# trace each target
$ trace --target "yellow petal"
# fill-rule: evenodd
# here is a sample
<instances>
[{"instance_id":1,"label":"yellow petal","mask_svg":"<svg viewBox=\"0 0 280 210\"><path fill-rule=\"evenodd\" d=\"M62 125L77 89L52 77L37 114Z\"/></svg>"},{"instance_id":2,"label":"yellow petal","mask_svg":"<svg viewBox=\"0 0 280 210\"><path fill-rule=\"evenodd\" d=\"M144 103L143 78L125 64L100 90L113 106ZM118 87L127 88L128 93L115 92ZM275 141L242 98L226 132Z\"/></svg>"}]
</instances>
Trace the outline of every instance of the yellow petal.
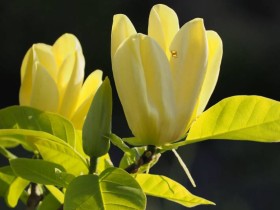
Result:
<instances>
[{"instance_id":1,"label":"yellow petal","mask_svg":"<svg viewBox=\"0 0 280 210\"><path fill-rule=\"evenodd\" d=\"M29 105L30 101L31 94L32 88L32 77L33 59L33 53L32 48L30 48L25 55L21 66L21 84L19 94L19 101L20 105Z\"/></svg>"},{"instance_id":2,"label":"yellow petal","mask_svg":"<svg viewBox=\"0 0 280 210\"><path fill-rule=\"evenodd\" d=\"M82 51L82 49L79 40L72 34L67 33L65 34L64 34L56 40L56 41L53 46L53 51L58 67L60 67L66 58L67 57L75 51L78 50L78 51Z\"/></svg>"},{"instance_id":3,"label":"yellow petal","mask_svg":"<svg viewBox=\"0 0 280 210\"><path fill-rule=\"evenodd\" d=\"M174 126L176 127L174 120L174 103L173 90L168 60L159 45L150 37L140 34L136 34L127 39L118 49L112 61L114 78L119 97L121 102L130 128L135 136L145 145L149 144L158 145L164 144L166 142L172 140L174 133Z\"/></svg>"},{"instance_id":4,"label":"yellow petal","mask_svg":"<svg viewBox=\"0 0 280 210\"><path fill-rule=\"evenodd\" d=\"M21 81L22 83L26 74L28 75L32 70L33 62L33 55L32 48L29 48L24 57L21 65Z\"/></svg>"},{"instance_id":5,"label":"yellow petal","mask_svg":"<svg viewBox=\"0 0 280 210\"><path fill-rule=\"evenodd\" d=\"M31 99L30 106L43 110L47 111L56 112L58 107L59 99L58 90L57 90L55 81L52 78L49 73L41 64L37 62L34 67L35 68L34 75L33 85Z\"/></svg>"},{"instance_id":6,"label":"yellow petal","mask_svg":"<svg viewBox=\"0 0 280 210\"><path fill-rule=\"evenodd\" d=\"M178 32L179 28L179 23L178 18L174 10L173 10L167 6L162 4L158 4L154 6L153 6L152 10L151 10L149 18L148 31L148 35L156 40L168 57L170 56L170 54L169 47L176 33Z\"/></svg>"},{"instance_id":7,"label":"yellow petal","mask_svg":"<svg viewBox=\"0 0 280 210\"><path fill-rule=\"evenodd\" d=\"M212 31L207 31L208 47L208 61L206 73L201 91L199 99L198 110L197 114L198 114L202 113L206 106L212 94L217 82L221 63L223 50L222 41L218 34L216 32Z\"/></svg>"},{"instance_id":8,"label":"yellow petal","mask_svg":"<svg viewBox=\"0 0 280 210\"><path fill-rule=\"evenodd\" d=\"M196 105L202 85L206 70L208 49L207 44L206 32L204 27L203 20L197 18L185 24L179 31L174 38L171 44L170 48L171 56L170 61L172 72L174 85L175 89L177 110L179 110L177 120L178 118L177 125L182 127L182 136L186 127L190 120Z\"/></svg>"},{"instance_id":9,"label":"yellow petal","mask_svg":"<svg viewBox=\"0 0 280 210\"><path fill-rule=\"evenodd\" d=\"M95 70L87 77L82 87L77 106L81 105L88 97L95 95L96 92L99 87L102 83L102 79L103 73L101 70Z\"/></svg>"},{"instance_id":10,"label":"yellow petal","mask_svg":"<svg viewBox=\"0 0 280 210\"><path fill-rule=\"evenodd\" d=\"M51 46L45 44L39 43L40 44L35 44L33 45L33 49L34 61L32 62L38 61L48 72L50 74L54 81L56 81L57 73L57 68L55 59L53 55L52 48Z\"/></svg>"},{"instance_id":11,"label":"yellow petal","mask_svg":"<svg viewBox=\"0 0 280 210\"><path fill-rule=\"evenodd\" d=\"M113 16L113 22L111 34L111 57L113 57L116 51L119 46L125 39L134 34L136 34L136 31L133 25L127 16L126 16L122 14L118 14Z\"/></svg>"},{"instance_id":12,"label":"yellow petal","mask_svg":"<svg viewBox=\"0 0 280 210\"><path fill-rule=\"evenodd\" d=\"M57 82L59 89L65 89L71 78L73 70L74 70L75 63L76 57L75 52L74 52L70 54L65 58L63 63L60 67L58 73L58 80Z\"/></svg>"},{"instance_id":13,"label":"yellow petal","mask_svg":"<svg viewBox=\"0 0 280 210\"><path fill-rule=\"evenodd\" d=\"M71 119L76 129L82 129L83 123L87 113L91 104L91 102L97 90L102 83L102 78L103 72L100 70L96 70L90 74L85 81L82 87L79 98L78 103Z\"/></svg>"},{"instance_id":14,"label":"yellow petal","mask_svg":"<svg viewBox=\"0 0 280 210\"><path fill-rule=\"evenodd\" d=\"M73 55L68 57L65 62L66 64L69 59L70 64L71 63L73 59L75 61L73 66L69 66L70 67L72 71L71 70L70 78L65 87L63 87L63 94L61 104L59 109L59 113L68 118L70 117L76 106L76 105L82 85L84 77L84 72L85 62L83 54L79 51L78 51L73 54ZM64 66L68 67L67 63L66 65Z\"/></svg>"}]
</instances>

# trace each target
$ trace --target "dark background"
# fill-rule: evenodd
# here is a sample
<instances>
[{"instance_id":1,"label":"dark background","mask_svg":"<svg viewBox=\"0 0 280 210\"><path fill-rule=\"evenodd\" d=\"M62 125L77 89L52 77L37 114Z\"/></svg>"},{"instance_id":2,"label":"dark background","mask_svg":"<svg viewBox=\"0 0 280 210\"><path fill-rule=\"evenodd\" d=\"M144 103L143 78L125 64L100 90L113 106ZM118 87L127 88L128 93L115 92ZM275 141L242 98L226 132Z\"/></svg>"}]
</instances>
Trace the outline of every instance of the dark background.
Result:
<instances>
[{"instance_id":1,"label":"dark background","mask_svg":"<svg viewBox=\"0 0 280 210\"><path fill-rule=\"evenodd\" d=\"M20 84L20 67L23 57L28 49L34 43L40 42L51 44L60 36L66 32L75 34L81 43L86 61L86 75L98 68L104 70L104 75L110 78L114 91L113 132L122 137L126 137L130 135L114 86L110 60L110 36L113 14L124 13L130 18L139 32L146 33L149 13L152 6L157 3L163 3L173 8L180 19L180 25L196 17L204 18L206 28L217 31L223 40L224 51L219 80L208 107L229 96L245 94L265 96L280 101L279 87L280 71L280 38L280 2L275 0L226 0L164 0L160 1L150 0L88 0L82 1L2 0L0 4L0 108L18 104L18 95ZM183 147L178 150L189 168L197 184L197 188L193 188L171 152L164 153L156 166L150 172L168 176L183 184L193 193L216 202L217 206L204 206L194 207L198 210L279 210L280 180L280 144L211 140ZM169 201L148 197L148 203L147 210L180 210L185 208ZM120 152L113 146L111 152L114 161L117 165ZM1 199L0 206L1 210L7 209ZM4 158L0 157L1 165L6 163ZM25 209L21 205L16 209Z\"/></svg>"}]
</instances>

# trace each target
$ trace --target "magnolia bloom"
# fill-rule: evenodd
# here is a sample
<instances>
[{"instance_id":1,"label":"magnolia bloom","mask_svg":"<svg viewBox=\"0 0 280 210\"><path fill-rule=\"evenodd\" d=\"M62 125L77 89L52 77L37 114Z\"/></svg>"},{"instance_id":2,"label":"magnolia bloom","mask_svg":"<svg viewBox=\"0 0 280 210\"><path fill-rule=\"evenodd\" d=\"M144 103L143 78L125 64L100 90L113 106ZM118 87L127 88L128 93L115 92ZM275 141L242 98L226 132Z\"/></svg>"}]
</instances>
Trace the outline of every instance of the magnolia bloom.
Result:
<instances>
[{"instance_id":1,"label":"magnolia bloom","mask_svg":"<svg viewBox=\"0 0 280 210\"><path fill-rule=\"evenodd\" d=\"M153 6L149 16L148 35L137 33L133 25L125 15L119 14L114 16L111 37L111 53L114 79L119 97L129 126L135 138L130 143L134 145L152 145L159 146L177 141L186 135L186 133L194 119L204 110L217 82L222 56L222 42L217 32L205 30L203 20L199 18L194 19L186 23L180 28L178 18L175 12L170 8L161 4Z\"/></svg>"},{"instance_id":2,"label":"magnolia bloom","mask_svg":"<svg viewBox=\"0 0 280 210\"><path fill-rule=\"evenodd\" d=\"M23 60L21 68L21 84L19 96L20 105L30 106L41 110L59 113L73 122L74 126L78 129L81 129L85 118L95 93L102 82L102 70L96 70L91 73L83 84L85 62L81 46L79 41L73 34L64 34L56 40L53 46L41 43L34 44L27 52Z\"/></svg>"}]
</instances>

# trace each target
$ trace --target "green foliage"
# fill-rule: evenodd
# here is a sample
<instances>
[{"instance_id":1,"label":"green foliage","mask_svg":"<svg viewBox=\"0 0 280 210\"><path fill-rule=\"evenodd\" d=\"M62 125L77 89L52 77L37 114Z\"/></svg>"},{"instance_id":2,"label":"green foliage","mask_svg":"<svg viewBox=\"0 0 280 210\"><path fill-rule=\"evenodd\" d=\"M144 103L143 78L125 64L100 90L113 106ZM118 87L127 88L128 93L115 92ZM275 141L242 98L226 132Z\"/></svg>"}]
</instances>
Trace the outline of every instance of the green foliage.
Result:
<instances>
[{"instance_id":1,"label":"green foliage","mask_svg":"<svg viewBox=\"0 0 280 210\"><path fill-rule=\"evenodd\" d=\"M48 161L36 159L18 158L10 161L10 164L15 174L18 176L28 180L32 182L47 185L53 185L61 187L67 187L68 183L74 179L74 176L69 174L67 178L65 171L65 170L61 165L53 163Z\"/></svg>"},{"instance_id":2,"label":"green foliage","mask_svg":"<svg viewBox=\"0 0 280 210\"><path fill-rule=\"evenodd\" d=\"M29 182L20 178L17 178L12 169L10 166L5 166L0 168L0 196L5 198L6 204L10 207L14 207L17 205L18 201L18 200L22 194L25 188L29 183Z\"/></svg>"},{"instance_id":3,"label":"green foliage","mask_svg":"<svg viewBox=\"0 0 280 210\"><path fill-rule=\"evenodd\" d=\"M39 204L38 210L45 210L56 209L60 209L58 208L62 205L61 204L52 194L48 194L43 200L40 205Z\"/></svg>"},{"instance_id":4,"label":"green foliage","mask_svg":"<svg viewBox=\"0 0 280 210\"><path fill-rule=\"evenodd\" d=\"M106 154L108 152L110 145L109 135L111 134L111 128L112 106L112 92L110 82L107 77L102 84L98 89L95 95L83 126L83 131L82 136L83 142L83 146L85 153L91 157L99 157Z\"/></svg>"},{"instance_id":5,"label":"green foliage","mask_svg":"<svg viewBox=\"0 0 280 210\"><path fill-rule=\"evenodd\" d=\"M47 185L45 186L46 188L50 193L51 194L53 195L60 204L63 204L64 202L64 193L56 187L52 185Z\"/></svg>"},{"instance_id":6,"label":"green foliage","mask_svg":"<svg viewBox=\"0 0 280 210\"><path fill-rule=\"evenodd\" d=\"M9 185L14 181L16 177L13 171L10 166L5 166L0 168L0 196L4 197L6 194L9 188Z\"/></svg>"},{"instance_id":7,"label":"green foliage","mask_svg":"<svg viewBox=\"0 0 280 210\"><path fill-rule=\"evenodd\" d=\"M193 124L189 132L187 139L188 143L193 143L199 141L210 139L244 140L262 142L280 142L280 102L267 98L259 96L234 96L222 100L215 105L211 107L203 113L201 115Z\"/></svg>"},{"instance_id":8,"label":"green foliage","mask_svg":"<svg viewBox=\"0 0 280 210\"><path fill-rule=\"evenodd\" d=\"M83 130L75 130L71 122L59 115L34 109L29 107L13 106L0 110L0 153L9 160L10 166L0 167L0 196L5 198L7 205L14 208L20 200L25 203L30 196L31 183L35 184L43 194L44 198L37 206L38 210L57 209L62 205L65 210L78 209L118 209L122 210L129 209L145 210L146 206L146 195L157 197L171 201L187 207L194 207L198 205L215 205L213 202L192 194L185 187L174 180L164 176L149 173L149 169L158 162L161 155L166 151L200 141L211 139L246 140L265 142L278 142L280 127L280 102L258 96L237 96L224 99L201 114L191 126L186 140L156 148L150 160L144 159L150 156L143 156L150 146L131 147L125 143L135 138L121 138L111 132L112 99L111 86L107 78L94 98ZM113 166L109 153L110 141L123 152L123 156L117 168ZM32 158L20 158L10 152L10 148L20 144L32 154ZM136 167L135 170L128 170L131 166Z\"/></svg>"},{"instance_id":9,"label":"green foliage","mask_svg":"<svg viewBox=\"0 0 280 210\"><path fill-rule=\"evenodd\" d=\"M6 200L7 204L11 207L15 207L17 204L20 197L24 192L25 188L26 189L30 182L27 180L23 179L19 177L16 177L9 186L6 196Z\"/></svg>"},{"instance_id":10,"label":"green foliage","mask_svg":"<svg viewBox=\"0 0 280 210\"><path fill-rule=\"evenodd\" d=\"M169 200L180 204L186 207L195 207L195 206L204 204L209 205L215 205L214 203L203 198L196 196L192 194L185 188L180 184L173 180L167 177L159 175L145 174L137 174L136 179L146 194L152 196L168 199Z\"/></svg>"},{"instance_id":11,"label":"green foliage","mask_svg":"<svg viewBox=\"0 0 280 210\"><path fill-rule=\"evenodd\" d=\"M76 210L74 209L84 210L93 209L91 208L100 209L112 210L119 209L126 210L133 209L138 210L145 209L146 205L146 198L144 193L139 185L133 177L126 172L121 169L117 168L108 168L101 173L100 176L94 175L86 175L77 177L68 187L65 195L65 199L64 210Z\"/></svg>"},{"instance_id":12,"label":"green foliage","mask_svg":"<svg viewBox=\"0 0 280 210\"><path fill-rule=\"evenodd\" d=\"M73 125L67 120L61 116L57 114L48 112L43 112L39 110L30 107L18 106L11 106L0 110L0 129L18 129L25 130L42 131L46 133L50 134L68 143L70 146L75 147L75 131ZM20 137L16 136L10 135L8 139L17 139Z\"/></svg>"}]
</instances>

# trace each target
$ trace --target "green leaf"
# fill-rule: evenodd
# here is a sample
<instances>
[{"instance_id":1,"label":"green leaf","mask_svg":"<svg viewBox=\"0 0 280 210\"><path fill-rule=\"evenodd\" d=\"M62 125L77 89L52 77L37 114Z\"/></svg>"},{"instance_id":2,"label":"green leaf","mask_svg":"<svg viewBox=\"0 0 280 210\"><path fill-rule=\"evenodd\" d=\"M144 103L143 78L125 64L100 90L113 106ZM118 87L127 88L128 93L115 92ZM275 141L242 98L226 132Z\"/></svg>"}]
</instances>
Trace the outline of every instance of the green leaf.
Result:
<instances>
[{"instance_id":1,"label":"green leaf","mask_svg":"<svg viewBox=\"0 0 280 210\"><path fill-rule=\"evenodd\" d=\"M97 166L96 173L99 174L106 169L110 167L113 167L113 164L108 153L102 156L97 159Z\"/></svg>"},{"instance_id":2,"label":"green leaf","mask_svg":"<svg viewBox=\"0 0 280 210\"><path fill-rule=\"evenodd\" d=\"M83 146L82 134L82 130L76 130L76 145L75 150L83 157L85 158L83 159L90 159L90 157L86 154L84 153Z\"/></svg>"},{"instance_id":3,"label":"green leaf","mask_svg":"<svg viewBox=\"0 0 280 210\"><path fill-rule=\"evenodd\" d=\"M82 135L84 152L91 157L99 157L106 154L108 152L110 145L109 135L111 134L111 129L112 107L112 92L110 82L108 78L106 78L102 84L98 89L93 99L89 110L84 123Z\"/></svg>"},{"instance_id":4,"label":"green leaf","mask_svg":"<svg viewBox=\"0 0 280 210\"><path fill-rule=\"evenodd\" d=\"M1 197L5 198L6 204L11 207L12 207L16 206L19 199L19 198L24 202L26 202L27 198L27 193L25 193L24 189L26 185L26 181L21 179L17 179L17 178L12 169L10 166L5 166L0 168L0 197ZM23 182L23 187L22 185Z\"/></svg>"},{"instance_id":5,"label":"green leaf","mask_svg":"<svg viewBox=\"0 0 280 210\"><path fill-rule=\"evenodd\" d=\"M44 201L40 202L40 204L38 208L38 210L46 210L55 209L59 209L61 205L61 203L57 201L57 200L52 194L48 194L43 200Z\"/></svg>"},{"instance_id":6,"label":"green leaf","mask_svg":"<svg viewBox=\"0 0 280 210\"><path fill-rule=\"evenodd\" d=\"M61 174L66 171L65 170L62 166L48 161L36 159L18 158L16 159L10 160L10 164L15 174L20 177L30 181L34 183L37 183L47 185L55 185L61 187L65 187L69 184L67 180L62 177Z\"/></svg>"},{"instance_id":7,"label":"green leaf","mask_svg":"<svg viewBox=\"0 0 280 210\"><path fill-rule=\"evenodd\" d=\"M1 154L8 159L13 159L18 157L16 156L12 153L6 149L4 147L0 146L0 154Z\"/></svg>"},{"instance_id":8,"label":"green leaf","mask_svg":"<svg viewBox=\"0 0 280 210\"><path fill-rule=\"evenodd\" d=\"M13 148L19 145L19 143L17 139L18 139L18 136L12 136L12 135L8 137L0 137L0 146L6 148Z\"/></svg>"},{"instance_id":9,"label":"green leaf","mask_svg":"<svg viewBox=\"0 0 280 210\"><path fill-rule=\"evenodd\" d=\"M73 126L70 121L57 114L49 112L44 112L34 108L22 106L11 106L0 110L0 129L24 129L29 130L42 131L53 135L63 140L73 147L75 147L75 131ZM10 140L14 140L17 139L17 136L10 136ZM7 144L7 142L4 143Z\"/></svg>"},{"instance_id":10,"label":"green leaf","mask_svg":"<svg viewBox=\"0 0 280 210\"><path fill-rule=\"evenodd\" d=\"M187 139L188 144L208 139L219 139L240 140L244 140L262 142L280 142L280 102L267 98L259 96L234 96L222 100L201 114L191 127Z\"/></svg>"},{"instance_id":11,"label":"green leaf","mask_svg":"<svg viewBox=\"0 0 280 210\"><path fill-rule=\"evenodd\" d=\"M18 201L20 197L26 188L29 184L30 182L27 180L20 178L22 177L17 177L10 185L8 190L7 193L6 198L6 202L10 207L15 208L18 203Z\"/></svg>"},{"instance_id":12,"label":"green leaf","mask_svg":"<svg viewBox=\"0 0 280 210\"><path fill-rule=\"evenodd\" d=\"M194 207L198 205L215 205L214 203L203 198L196 196L192 194L185 188L182 185L167 177L159 175L145 174L137 174L135 178L138 182L143 190L147 195L153 196L166 199L180 204L186 207Z\"/></svg>"},{"instance_id":13,"label":"green leaf","mask_svg":"<svg viewBox=\"0 0 280 210\"><path fill-rule=\"evenodd\" d=\"M63 166L67 172L74 175L87 174L88 172L88 165L85 159L74 149L68 144L62 140L50 134L41 131L37 131L20 129L0 129L0 136L18 135L22 137L18 139L21 144L26 144L30 147L34 147L34 150L38 150L43 159L52 162L56 163Z\"/></svg>"},{"instance_id":14,"label":"green leaf","mask_svg":"<svg viewBox=\"0 0 280 210\"><path fill-rule=\"evenodd\" d=\"M66 191L65 197L64 210L86 210L90 209L123 210L144 210L146 206L146 198L144 193L138 184L132 176L123 170L118 168L108 168L100 174L100 176L90 174L90 175L79 176L71 182Z\"/></svg>"},{"instance_id":15,"label":"green leaf","mask_svg":"<svg viewBox=\"0 0 280 210\"><path fill-rule=\"evenodd\" d=\"M56 163L64 167L66 171L67 172L76 176L83 174L87 174L88 172L88 165L82 156L78 153L71 147L69 145L58 142L53 141L49 141L44 139L45 140L38 140L34 143L39 152L43 159L51 162Z\"/></svg>"},{"instance_id":16,"label":"green leaf","mask_svg":"<svg viewBox=\"0 0 280 210\"><path fill-rule=\"evenodd\" d=\"M5 166L0 168L0 195L1 197L5 197L9 188L9 185L14 181L16 177L13 171L10 166Z\"/></svg>"},{"instance_id":17,"label":"green leaf","mask_svg":"<svg viewBox=\"0 0 280 210\"><path fill-rule=\"evenodd\" d=\"M111 134L110 137L111 142L125 153L126 152L130 153L131 152L131 148L125 144L125 143L121 138L114 134Z\"/></svg>"},{"instance_id":18,"label":"green leaf","mask_svg":"<svg viewBox=\"0 0 280 210\"><path fill-rule=\"evenodd\" d=\"M64 202L64 193L62 192L56 187L52 185L45 185L45 186L48 190L56 199L60 204L63 204Z\"/></svg>"}]
</instances>

